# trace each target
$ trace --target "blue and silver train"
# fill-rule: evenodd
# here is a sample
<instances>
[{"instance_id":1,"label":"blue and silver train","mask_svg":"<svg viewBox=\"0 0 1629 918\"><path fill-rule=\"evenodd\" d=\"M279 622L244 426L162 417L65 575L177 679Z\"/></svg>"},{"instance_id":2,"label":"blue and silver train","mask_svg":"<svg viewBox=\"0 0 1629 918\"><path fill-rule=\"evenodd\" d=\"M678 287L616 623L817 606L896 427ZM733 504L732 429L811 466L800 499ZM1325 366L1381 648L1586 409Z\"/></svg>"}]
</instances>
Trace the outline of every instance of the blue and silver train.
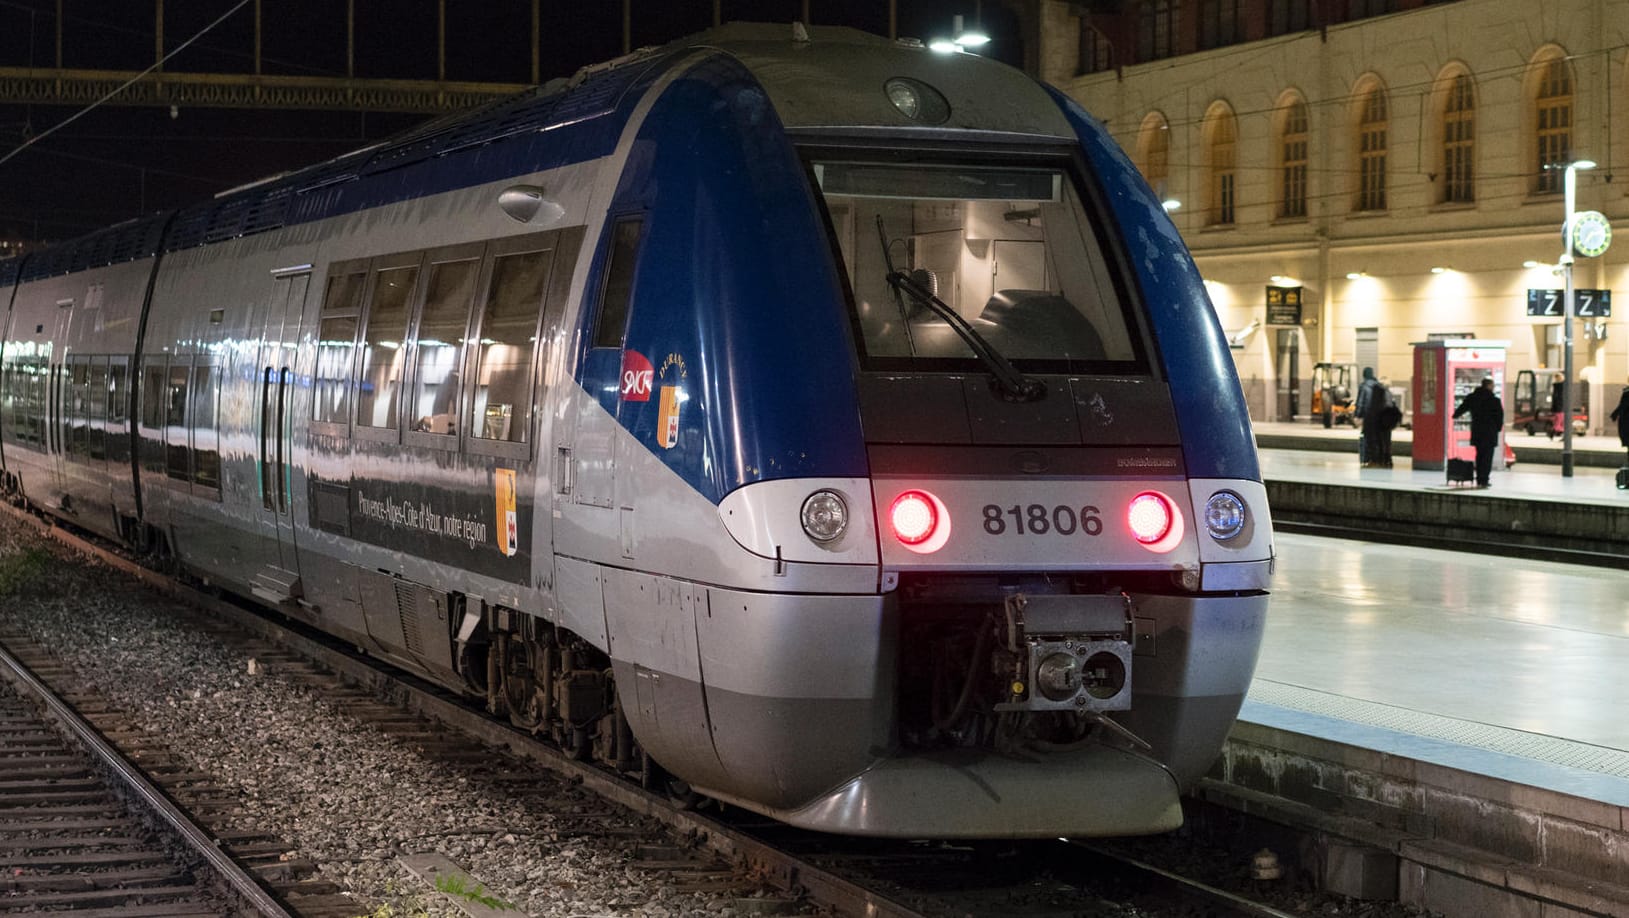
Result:
<instances>
[{"instance_id":1,"label":"blue and silver train","mask_svg":"<svg viewBox=\"0 0 1629 918\"><path fill-rule=\"evenodd\" d=\"M1066 97L999 63L839 29L735 24L631 56L332 161L1 263L0 458L5 488L41 511L138 548L181 573L256 600L463 693L584 758L815 830L880 837L1010 837L1147 833L1180 825L1179 792L1208 769L1241 705L1263 633L1273 549L1269 512L1239 383L1198 272L1164 211L1103 128Z\"/></svg>"}]
</instances>

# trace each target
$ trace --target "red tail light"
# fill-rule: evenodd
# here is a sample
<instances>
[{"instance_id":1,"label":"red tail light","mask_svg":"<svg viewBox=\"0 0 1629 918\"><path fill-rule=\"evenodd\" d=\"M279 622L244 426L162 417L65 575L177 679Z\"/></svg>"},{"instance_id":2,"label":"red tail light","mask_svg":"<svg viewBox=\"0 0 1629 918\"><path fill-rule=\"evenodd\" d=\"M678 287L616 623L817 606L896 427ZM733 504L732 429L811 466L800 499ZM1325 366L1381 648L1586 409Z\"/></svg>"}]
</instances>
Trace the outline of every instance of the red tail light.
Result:
<instances>
[{"instance_id":1,"label":"red tail light","mask_svg":"<svg viewBox=\"0 0 1629 918\"><path fill-rule=\"evenodd\" d=\"M1148 550L1158 553L1170 552L1180 544L1184 533L1183 519L1179 509L1166 495L1155 491L1145 491L1136 495L1130 503L1127 515L1128 524L1134 538Z\"/></svg>"},{"instance_id":2,"label":"red tail light","mask_svg":"<svg viewBox=\"0 0 1629 918\"><path fill-rule=\"evenodd\" d=\"M939 524L939 515L935 500L927 493L913 490L902 493L894 501L890 509L889 518L895 537L908 546L918 546L928 541L934 534Z\"/></svg>"}]
</instances>

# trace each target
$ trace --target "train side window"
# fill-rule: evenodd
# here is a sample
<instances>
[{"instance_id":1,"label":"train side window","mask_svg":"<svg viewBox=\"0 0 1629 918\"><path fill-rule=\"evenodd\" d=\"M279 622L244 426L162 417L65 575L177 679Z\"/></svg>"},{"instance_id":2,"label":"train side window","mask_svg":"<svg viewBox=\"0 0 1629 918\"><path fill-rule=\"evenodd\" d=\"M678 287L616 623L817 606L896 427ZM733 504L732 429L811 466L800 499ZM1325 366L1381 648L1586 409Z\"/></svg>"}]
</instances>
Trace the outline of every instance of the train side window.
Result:
<instances>
[{"instance_id":1,"label":"train side window","mask_svg":"<svg viewBox=\"0 0 1629 918\"><path fill-rule=\"evenodd\" d=\"M164 471L164 448L166 408L166 387L167 369L165 357L145 358L142 368L141 383L140 426L145 434L142 439L141 460L143 469L156 474Z\"/></svg>"},{"instance_id":2,"label":"train side window","mask_svg":"<svg viewBox=\"0 0 1629 918\"><path fill-rule=\"evenodd\" d=\"M643 223L642 218L618 221L613 231L605 272L600 305L591 345L596 348L622 348L624 341L634 279L634 272Z\"/></svg>"},{"instance_id":3,"label":"train side window","mask_svg":"<svg viewBox=\"0 0 1629 918\"><path fill-rule=\"evenodd\" d=\"M532 363L545 287L549 276L551 251L538 251L501 256L494 259L491 282L481 316L473 411L476 438L525 443L532 420Z\"/></svg>"},{"instance_id":4,"label":"train side window","mask_svg":"<svg viewBox=\"0 0 1629 918\"><path fill-rule=\"evenodd\" d=\"M191 480L198 488L213 492L218 498L220 489L220 464L217 421L217 403L219 395L219 376L216 366L202 364L192 367L188 426L191 437Z\"/></svg>"},{"instance_id":5,"label":"train side window","mask_svg":"<svg viewBox=\"0 0 1629 918\"><path fill-rule=\"evenodd\" d=\"M360 271L342 273L336 265L335 272L329 279L319 326L314 392L314 421L344 426L349 422L349 395L357 329L366 274Z\"/></svg>"},{"instance_id":6,"label":"train side window","mask_svg":"<svg viewBox=\"0 0 1629 918\"><path fill-rule=\"evenodd\" d=\"M419 272L418 265L387 268L374 273L371 296L361 338L361 377L357 395L356 423L360 427L395 429L398 422L398 391L402 383L412 294Z\"/></svg>"},{"instance_id":7,"label":"train side window","mask_svg":"<svg viewBox=\"0 0 1629 918\"><path fill-rule=\"evenodd\" d=\"M89 421L90 407L90 362L88 357L83 355L73 355L68 358L65 372L67 379L64 418L67 425L66 452L70 458L80 461L88 461L90 451Z\"/></svg>"},{"instance_id":8,"label":"train side window","mask_svg":"<svg viewBox=\"0 0 1629 918\"><path fill-rule=\"evenodd\" d=\"M432 263L428 274L426 298L421 311L412 357L414 386L412 417L412 430L456 437L459 430L458 406L465 344L480 261L473 259Z\"/></svg>"},{"instance_id":9,"label":"train side window","mask_svg":"<svg viewBox=\"0 0 1629 918\"><path fill-rule=\"evenodd\" d=\"M105 460L107 456L106 446L109 398L109 372L108 357L96 357L90 367L88 390L88 434L89 438L88 451L89 457L94 460Z\"/></svg>"},{"instance_id":10,"label":"train side window","mask_svg":"<svg viewBox=\"0 0 1629 918\"><path fill-rule=\"evenodd\" d=\"M129 399L130 395L127 380L127 358L117 356L110 359L107 384L107 458L111 461L129 461L128 421Z\"/></svg>"},{"instance_id":11,"label":"train side window","mask_svg":"<svg viewBox=\"0 0 1629 918\"><path fill-rule=\"evenodd\" d=\"M168 477L182 481L189 481L191 474L185 414L186 410L190 368L186 363L169 365L163 392L163 412L162 435L165 446L165 471Z\"/></svg>"}]
</instances>

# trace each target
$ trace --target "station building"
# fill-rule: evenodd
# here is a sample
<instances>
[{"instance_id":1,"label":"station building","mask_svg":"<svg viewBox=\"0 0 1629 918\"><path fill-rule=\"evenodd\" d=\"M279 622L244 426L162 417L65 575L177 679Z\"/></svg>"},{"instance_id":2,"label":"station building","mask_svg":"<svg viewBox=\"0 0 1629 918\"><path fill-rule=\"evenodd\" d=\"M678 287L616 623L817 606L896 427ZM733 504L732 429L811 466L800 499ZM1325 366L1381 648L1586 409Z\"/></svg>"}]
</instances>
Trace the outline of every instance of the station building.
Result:
<instances>
[{"instance_id":1,"label":"station building","mask_svg":"<svg viewBox=\"0 0 1629 918\"><path fill-rule=\"evenodd\" d=\"M1281 420L1310 412L1313 366L1322 361L1371 366L1396 389L1409 389L1413 342L1460 336L1509 341L1506 389L1519 369L1563 366L1564 338L1553 290L1560 290L1566 165L1592 159L1594 169L1576 168L1576 212L1599 211L1621 230L1620 241L1601 256L1575 259L1575 287L1624 295L1629 269L1629 0L1072 0L1034 0L1028 7L1027 64L1102 119L1161 197L1196 257L1234 354L1254 419ZM1586 382L1591 432L1603 432L1629 370L1629 298L1609 306L1587 292L1572 327L1576 379Z\"/></svg>"}]
</instances>

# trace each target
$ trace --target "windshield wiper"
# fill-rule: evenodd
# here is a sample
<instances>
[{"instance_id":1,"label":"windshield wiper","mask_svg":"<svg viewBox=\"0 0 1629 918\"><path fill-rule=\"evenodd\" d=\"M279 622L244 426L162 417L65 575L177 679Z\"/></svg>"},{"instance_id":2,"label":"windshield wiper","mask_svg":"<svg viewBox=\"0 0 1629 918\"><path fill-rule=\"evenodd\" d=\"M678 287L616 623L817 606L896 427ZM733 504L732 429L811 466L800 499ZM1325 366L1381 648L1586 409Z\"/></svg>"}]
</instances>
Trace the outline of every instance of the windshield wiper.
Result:
<instances>
[{"instance_id":1,"label":"windshield wiper","mask_svg":"<svg viewBox=\"0 0 1629 918\"><path fill-rule=\"evenodd\" d=\"M889 250L883 217L879 214L876 221L888 272L885 279L893 290L909 337L909 320L901 296L901 291L939 315L964 342L991 373L1005 397L1013 401L1036 401L1045 394L1046 386L1040 381L1029 378L1019 371L951 307L904 272L895 270Z\"/></svg>"}]
</instances>

